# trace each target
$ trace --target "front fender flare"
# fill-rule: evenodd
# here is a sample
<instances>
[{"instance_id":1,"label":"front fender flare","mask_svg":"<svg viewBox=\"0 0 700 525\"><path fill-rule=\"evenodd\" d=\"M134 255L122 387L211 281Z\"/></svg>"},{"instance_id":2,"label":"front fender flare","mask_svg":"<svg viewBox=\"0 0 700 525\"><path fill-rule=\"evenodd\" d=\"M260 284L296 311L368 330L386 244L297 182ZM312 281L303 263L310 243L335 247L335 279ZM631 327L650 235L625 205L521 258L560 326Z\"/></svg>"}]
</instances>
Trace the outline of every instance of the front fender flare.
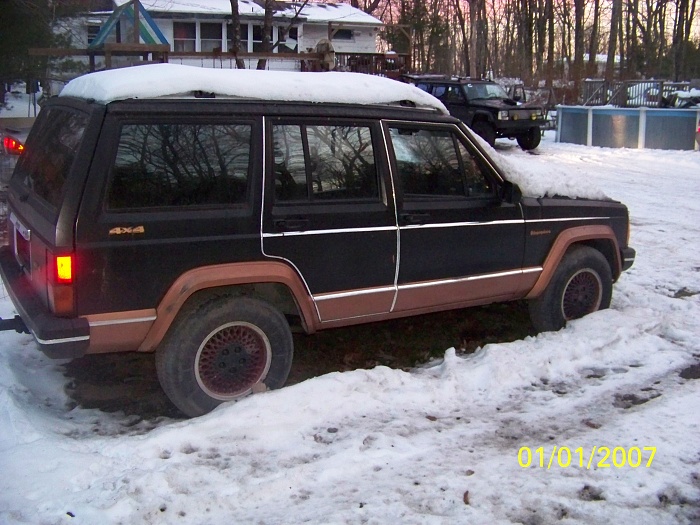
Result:
<instances>
[{"instance_id":1,"label":"front fender flare","mask_svg":"<svg viewBox=\"0 0 700 525\"><path fill-rule=\"evenodd\" d=\"M612 243L613 247L612 251L613 257L611 268L613 276L617 276L621 273L622 263L620 259L620 252L617 239L611 227L607 225L587 225L567 229L560 233L555 240L543 264L543 269L537 281L525 298L530 299L537 297L543 292L551 280L560 262L571 245L578 243L585 244L589 241L603 241Z\"/></svg>"}]
</instances>

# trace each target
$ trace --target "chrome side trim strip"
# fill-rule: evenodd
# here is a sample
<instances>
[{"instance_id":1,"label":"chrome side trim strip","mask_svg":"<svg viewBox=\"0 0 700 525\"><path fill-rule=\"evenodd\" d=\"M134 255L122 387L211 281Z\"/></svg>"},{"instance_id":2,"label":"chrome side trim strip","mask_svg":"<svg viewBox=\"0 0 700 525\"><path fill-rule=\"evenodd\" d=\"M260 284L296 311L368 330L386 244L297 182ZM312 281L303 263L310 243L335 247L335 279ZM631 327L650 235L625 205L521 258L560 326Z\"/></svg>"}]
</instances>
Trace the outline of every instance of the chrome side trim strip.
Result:
<instances>
[{"instance_id":1,"label":"chrome side trim strip","mask_svg":"<svg viewBox=\"0 0 700 525\"><path fill-rule=\"evenodd\" d=\"M509 220L476 222L464 222L442 223L433 223L414 225L401 226L400 229L404 230L428 228L444 228L461 227L484 226L498 225L517 224L522 224L526 222L522 219L513 219Z\"/></svg>"},{"instance_id":2,"label":"chrome side trim strip","mask_svg":"<svg viewBox=\"0 0 700 525\"><path fill-rule=\"evenodd\" d=\"M560 218L540 219L526 220L525 223L532 223L555 222L560 222L592 220L610 220L612 217L605 217L601 216L599 217L580 217Z\"/></svg>"},{"instance_id":3,"label":"chrome side trim strip","mask_svg":"<svg viewBox=\"0 0 700 525\"><path fill-rule=\"evenodd\" d=\"M89 327L95 327L115 325L128 324L144 322L149 322L157 320L157 315L144 317L128 319L112 320L99 321L89 322Z\"/></svg>"},{"instance_id":4,"label":"chrome side trim strip","mask_svg":"<svg viewBox=\"0 0 700 525\"><path fill-rule=\"evenodd\" d=\"M544 269L541 267L534 267L517 270L505 271L491 274L487 274L457 278L424 282L422 283L414 283L399 285L399 290L405 290L445 285L450 284L456 284L464 282L483 280L524 274L541 272Z\"/></svg>"},{"instance_id":5,"label":"chrome side trim strip","mask_svg":"<svg viewBox=\"0 0 700 525\"><path fill-rule=\"evenodd\" d=\"M56 339L48 340L43 340L36 336L36 334L32 333L37 342L44 345L49 345L67 343L77 342L89 340L91 336L81 336L77 337Z\"/></svg>"},{"instance_id":6,"label":"chrome side trim strip","mask_svg":"<svg viewBox=\"0 0 700 525\"><path fill-rule=\"evenodd\" d=\"M473 222L475 221L442 223L433 223L414 225L400 226L399 230L429 229L482 226L492 226L516 224L546 223L597 220L609 220L611 217L573 217L569 218L534 219L535 220L516 219L493 221ZM384 226L380 227L347 228L300 231L274 233L261 233L263 238L287 237L296 236L321 235L391 231L395 230L396 226Z\"/></svg>"},{"instance_id":7,"label":"chrome side trim strip","mask_svg":"<svg viewBox=\"0 0 700 525\"><path fill-rule=\"evenodd\" d=\"M387 161L388 171L391 187L392 204L394 209L394 217L396 232L396 237L395 272L393 284L394 296L390 307L389 312L393 312L398 298L398 283L401 259L401 232L399 227L398 208L395 180L395 176L393 171L392 162L389 153L389 142L387 132L387 126L385 121L382 121L380 126L384 147L384 151L387 156Z\"/></svg>"},{"instance_id":8,"label":"chrome side trim strip","mask_svg":"<svg viewBox=\"0 0 700 525\"><path fill-rule=\"evenodd\" d=\"M355 233L375 232L386 231L392 231L396 230L396 226L386 226L382 227L373 227L351 228L335 229L317 230L297 231L274 233L262 233L263 238L289 237L296 236L317 235L332 234Z\"/></svg>"},{"instance_id":9,"label":"chrome side trim strip","mask_svg":"<svg viewBox=\"0 0 700 525\"><path fill-rule=\"evenodd\" d=\"M397 287L399 291L426 287L430 287L474 281L534 273L538 273L542 271L543 267L532 267L515 270L505 271L495 273L440 280L430 281L419 283L399 284ZM321 301L380 293L385 293L395 290L395 286L387 286L369 289L342 291L344 292L335 292L318 295L313 297L314 301Z\"/></svg>"},{"instance_id":10,"label":"chrome side trim strip","mask_svg":"<svg viewBox=\"0 0 700 525\"><path fill-rule=\"evenodd\" d=\"M318 295L313 297L314 301L323 301L327 300L351 297L366 295L377 293L394 292L396 290L395 286L383 286L385 287L380 287L369 289L356 290Z\"/></svg>"}]
</instances>

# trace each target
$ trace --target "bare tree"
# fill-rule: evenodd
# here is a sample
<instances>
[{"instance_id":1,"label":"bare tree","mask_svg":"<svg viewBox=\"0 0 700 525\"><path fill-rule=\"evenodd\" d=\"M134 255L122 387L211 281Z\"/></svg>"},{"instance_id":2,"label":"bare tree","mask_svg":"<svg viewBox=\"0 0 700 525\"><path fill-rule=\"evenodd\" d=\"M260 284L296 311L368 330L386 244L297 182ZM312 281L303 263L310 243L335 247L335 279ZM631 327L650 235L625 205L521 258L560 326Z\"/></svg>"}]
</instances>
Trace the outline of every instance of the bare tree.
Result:
<instances>
[{"instance_id":1,"label":"bare tree","mask_svg":"<svg viewBox=\"0 0 700 525\"><path fill-rule=\"evenodd\" d=\"M616 53L616 49L618 34L618 29L620 22L622 0L612 0L611 25L607 53L607 59L605 73L605 79L608 81L613 81Z\"/></svg>"},{"instance_id":2,"label":"bare tree","mask_svg":"<svg viewBox=\"0 0 700 525\"><path fill-rule=\"evenodd\" d=\"M245 62L237 56L240 51L241 35L240 30L241 26L240 19L240 14L238 4L238 0L230 0L232 12L232 31L231 38L232 46L230 50L236 57L236 67L239 69L245 69Z\"/></svg>"}]
</instances>

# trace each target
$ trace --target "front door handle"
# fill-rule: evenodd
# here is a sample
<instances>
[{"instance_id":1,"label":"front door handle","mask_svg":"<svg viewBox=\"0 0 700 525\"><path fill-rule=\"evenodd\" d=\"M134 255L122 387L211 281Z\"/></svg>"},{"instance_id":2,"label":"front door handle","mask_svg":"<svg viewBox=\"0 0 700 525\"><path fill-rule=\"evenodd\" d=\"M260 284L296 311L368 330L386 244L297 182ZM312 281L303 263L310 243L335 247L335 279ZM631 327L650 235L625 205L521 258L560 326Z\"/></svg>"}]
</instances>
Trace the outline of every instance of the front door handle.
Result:
<instances>
[{"instance_id":1,"label":"front door handle","mask_svg":"<svg viewBox=\"0 0 700 525\"><path fill-rule=\"evenodd\" d=\"M278 219L274 221L274 225L277 231L303 231L308 227L309 221L307 218L289 218L285 219Z\"/></svg>"}]
</instances>

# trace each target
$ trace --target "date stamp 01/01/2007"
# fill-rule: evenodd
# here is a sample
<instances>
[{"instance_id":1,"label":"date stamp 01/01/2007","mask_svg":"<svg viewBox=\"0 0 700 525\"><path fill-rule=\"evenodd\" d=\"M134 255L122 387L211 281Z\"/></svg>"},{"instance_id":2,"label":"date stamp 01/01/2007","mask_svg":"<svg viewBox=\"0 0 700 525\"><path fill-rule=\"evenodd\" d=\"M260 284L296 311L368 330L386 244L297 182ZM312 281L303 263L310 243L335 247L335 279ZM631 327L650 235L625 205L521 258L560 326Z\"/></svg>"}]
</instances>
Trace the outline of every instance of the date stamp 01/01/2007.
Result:
<instances>
[{"instance_id":1,"label":"date stamp 01/01/2007","mask_svg":"<svg viewBox=\"0 0 700 525\"><path fill-rule=\"evenodd\" d=\"M629 448L621 447L594 446L589 449L581 447L575 448L553 446L548 452L543 446L534 449L524 446L518 450L518 463L523 468L536 467L549 469L558 467L563 468L576 467L589 469L650 467L656 453L656 447L647 446L641 447L634 446Z\"/></svg>"}]
</instances>

